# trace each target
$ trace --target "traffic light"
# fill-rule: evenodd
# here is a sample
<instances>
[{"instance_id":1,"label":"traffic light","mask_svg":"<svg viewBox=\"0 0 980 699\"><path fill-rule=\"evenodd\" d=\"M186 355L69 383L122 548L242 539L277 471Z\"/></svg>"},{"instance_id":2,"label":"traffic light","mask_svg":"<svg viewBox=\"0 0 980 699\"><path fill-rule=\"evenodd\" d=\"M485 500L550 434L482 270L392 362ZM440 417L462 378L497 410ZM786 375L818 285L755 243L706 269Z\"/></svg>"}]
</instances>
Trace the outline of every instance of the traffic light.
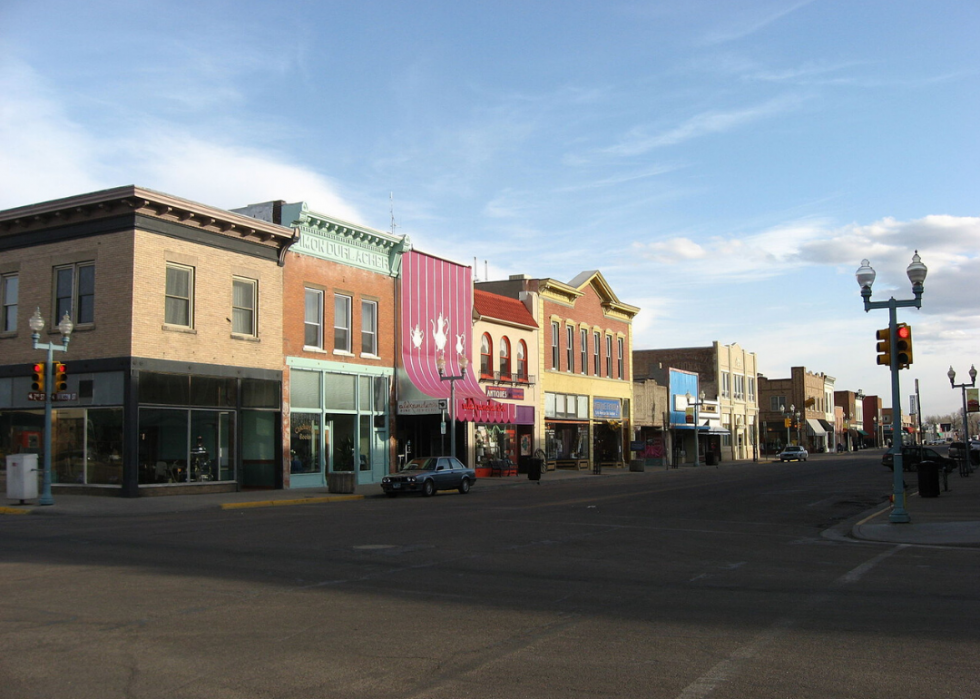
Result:
<instances>
[{"instance_id":1,"label":"traffic light","mask_svg":"<svg viewBox=\"0 0 980 699\"><path fill-rule=\"evenodd\" d=\"M897 325L896 332L897 340L896 344L897 358L897 364L899 369L907 369L913 360L912 353L912 337L910 325L903 323Z\"/></svg>"},{"instance_id":2,"label":"traffic light","mask_svg":"<svg viewBox=\"0 0 980 699\"><path fill-rule=\"evenodd\" d=\"M877 364L882 365L891 366L892 352L890 334L890 328L885 328L877 331L876 335L878 340L877 345Z\"/></svg>"},{"instance_id":3,"label":"traffic light","mask_svg":"<svg viewBox=\"0 0 980 699\"><path fill-rule=\"evenodd\" d=\"M35 392L45 392L45 363L34 363L33 368L31 390Z\"/></svg>"},{"instance_id":4,"label":"traffic light","mask_svg":"<svg viewBox=\"0 0 980 699\"><path fill-rule=\"evenodd\" d=\"M67 391L68 386L67 381L67 375L66 364L57 361L54 365L54 392L62 392Z\"/></svg>"}]
</instances>

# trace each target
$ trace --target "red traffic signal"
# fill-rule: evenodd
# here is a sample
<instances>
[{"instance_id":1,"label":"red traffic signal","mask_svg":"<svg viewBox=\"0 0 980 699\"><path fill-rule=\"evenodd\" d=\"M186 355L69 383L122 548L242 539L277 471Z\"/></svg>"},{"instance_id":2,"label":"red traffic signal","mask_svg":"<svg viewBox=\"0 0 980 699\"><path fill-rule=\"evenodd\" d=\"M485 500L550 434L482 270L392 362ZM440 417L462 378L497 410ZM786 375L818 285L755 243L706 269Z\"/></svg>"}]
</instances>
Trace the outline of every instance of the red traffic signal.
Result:
<instances>
[{"instance_id":1,"label":"red traffic signal","mask_svg":"<svg viewBox=\"0 0 980 699\"><path fill-rule=\"evenodd\" d=\"M34 363L32 370L32 377L31 390L35 392L45 392L45 363Z\"/></svg>"},{"instance_id":2,"label":"red traffic signal","mask_svg":"<svg viewBox=\"0 0 980 699\"><path fill-rule=\"evenodd\" d=\"M60 362L54 363L54 392L62 392L67 391L68 386L67 381L67 372L66 365Z\"/></svg>"},{"instance_id":3,"label":"red traffic signal","mask_svg":"<svg viewBox=\"0 0 980 699\"><path fill-rule=\"evenodd\" d=\"M899 369L904 369L909 367L913 360L912 351L912 335L910 326L905 323L900 323L896 328L896 339L897 365Z\"/></svg>"}]
</instances>

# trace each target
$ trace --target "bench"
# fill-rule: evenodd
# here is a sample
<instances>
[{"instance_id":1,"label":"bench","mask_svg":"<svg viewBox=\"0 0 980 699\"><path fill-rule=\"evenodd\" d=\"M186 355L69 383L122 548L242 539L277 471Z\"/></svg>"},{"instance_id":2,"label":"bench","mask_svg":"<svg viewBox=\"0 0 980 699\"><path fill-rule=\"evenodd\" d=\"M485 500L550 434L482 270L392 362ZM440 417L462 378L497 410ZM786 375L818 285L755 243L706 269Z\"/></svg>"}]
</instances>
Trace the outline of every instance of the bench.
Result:
<instances>
[{"instance_id":1,"label":"bench","mask_svg":"<svg viewBox=\"0 0 980 699\"><path fill-rule=\"evenodd\" d=\"M496 460L492 460L488 463L491 470L491 476L496 476L500 477L509 476L515 476L518 474L517 467L510 459L500 459Z\"/></svg>"}]
</instances>

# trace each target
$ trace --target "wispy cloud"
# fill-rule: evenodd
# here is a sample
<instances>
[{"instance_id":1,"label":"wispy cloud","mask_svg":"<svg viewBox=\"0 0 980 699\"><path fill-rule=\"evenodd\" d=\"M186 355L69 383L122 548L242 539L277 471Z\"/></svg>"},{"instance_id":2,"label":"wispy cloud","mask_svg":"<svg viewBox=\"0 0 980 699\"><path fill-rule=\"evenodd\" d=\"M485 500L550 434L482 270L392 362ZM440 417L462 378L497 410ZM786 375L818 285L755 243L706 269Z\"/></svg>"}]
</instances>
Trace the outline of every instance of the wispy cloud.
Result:
<instances>
[{"instance_id":1,"label":"wispy cloud","mask_svg":"<svg viewBox=\"0 0 980 699\"><path fill-rule=\"evenodd\" d=\"M759 8L755 7L743 10L740 17L729 19L724 26L717 26L702 37L701 43L709 45L725 43L742 39L762 30L786 16L814 2L816 0L803 0L787 5L780 2L774 7ZM742 5L732 5L737 8Z\"/></svg>"},{"instance_id":2,"label":"wispy cloud","mask_svg":"<svg viewBox=\"0 0 980 699\"><path fill-rule=\"evenodd\" d=\"M606 148L602 152L609 155L630 157L644 154L654 149L677 145L707 135L726 132L797 109L805 99L802 95L791 94L778 97L754 106L726 111L713 110L700 113L674 127L654 133L650 133L648 127L637 127L625 135L618 144Z\"/></svg>"}]
</instances>

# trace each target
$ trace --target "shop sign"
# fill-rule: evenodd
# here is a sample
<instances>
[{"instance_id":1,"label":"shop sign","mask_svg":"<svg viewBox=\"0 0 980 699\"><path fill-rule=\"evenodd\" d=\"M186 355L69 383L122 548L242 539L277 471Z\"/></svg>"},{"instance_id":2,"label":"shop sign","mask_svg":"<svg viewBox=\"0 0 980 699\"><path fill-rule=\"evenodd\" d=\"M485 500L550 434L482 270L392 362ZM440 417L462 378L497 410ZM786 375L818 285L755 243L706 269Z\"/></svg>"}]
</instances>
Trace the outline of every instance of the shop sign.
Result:
<instances>
[{"instance_id":1,"label":"shop sign","mask_svg":"<svg viewBox=\"0 0 980 699\"><path fill-rule=\"evenodd\" d=\"M483 401L472 398L467 398L457 402L456 418L461 421L481 423L513 423L516 416L516 405L498 403L492 400Z\"/></svg>"},{"instance_id":2,"label":"shop sign","mask_svg":"<svg viewBox=\"0 0 980 699\"><path fill-rule=\"evenodd\" d=\"M432 399L427 400L406 400L398 401L398 415L436 415L441 414L446 409L448 404L446 400Z\"/></svg>"},{"instance_id":3,"label":"shop sign","mask_svg":"<svg viewBox=\"0 0 980 699\"><path fill-rule=\"evenodd\" d=\"M595 398L593 401L593 417L596 419L619 419L622 417L621 408L621 404L619 400L611 399L605 399Z\"/></svg>"},{"instance_id":4,"label":"shop sign","mask_svg":"<svg viewBox=\"0 0 980 699\"><path fill-rule=\"evenodd\" d=\"M487 386L485 389L487 396L494 399L524 400L524 389L522 388L495 386Z\"/></svg>"},{"instance_id":5,"label":"shop sign","mask_svg":"<svg viewBox=\"0 0 980 699\"><path fill-rule=\"evenodd\" d=\"M75 401L78 397L76 392L60 392L51 394L51 402L66 401ZM27 395L27 399L31 401L45 401L47 395L43 392L29 392Z\"/></svg>"}]
</instances>

